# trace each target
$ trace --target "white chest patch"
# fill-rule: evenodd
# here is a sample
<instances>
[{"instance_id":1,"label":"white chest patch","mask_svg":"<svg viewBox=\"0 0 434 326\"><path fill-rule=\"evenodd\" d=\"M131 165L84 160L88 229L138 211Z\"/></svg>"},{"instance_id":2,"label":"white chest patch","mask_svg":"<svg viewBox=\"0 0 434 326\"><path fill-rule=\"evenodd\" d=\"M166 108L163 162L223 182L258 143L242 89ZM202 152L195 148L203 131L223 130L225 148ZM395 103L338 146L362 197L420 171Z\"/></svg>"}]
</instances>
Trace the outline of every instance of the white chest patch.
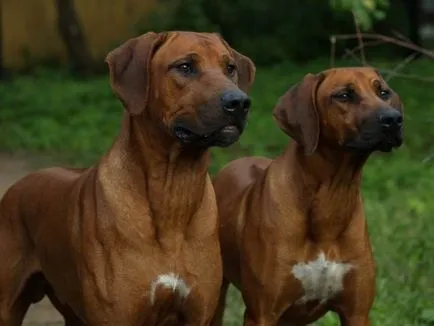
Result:
<instances>
[{"instance_id":1,"label":"white chest patch","mask_svg":"<svg viewBox=\"0 0 434 326\"><path fill-rule=\"evenodd\" d=\"M183 299L187 298L190 293L191 289L187 286L185 282L180 276L173 273L166 274L158 275L157 279L152 282L150 292L150 298L152 305L155 300L155 294L158 287L161 286L167 289L172 289L173 293L175 293L179 298Z\"/></svg>"},{"instance_id":2,"label":"white chest patch","mask_svg":"<svg viewBox=\"0 0 434 326\"><path fill-rule=\"evenodd\" d=\"M300 263L293 266L292 271L293 276L301 282L304 290L304 296L299 299L296 303L299 304L303 304L309 301L318 300L323 303L330 299L343 290L343 282L344 276L354 267L350 264L346 263L342 263L326 260L325 253L320 253L316 260L305 263Z\"/></svg>"}]
</instances>

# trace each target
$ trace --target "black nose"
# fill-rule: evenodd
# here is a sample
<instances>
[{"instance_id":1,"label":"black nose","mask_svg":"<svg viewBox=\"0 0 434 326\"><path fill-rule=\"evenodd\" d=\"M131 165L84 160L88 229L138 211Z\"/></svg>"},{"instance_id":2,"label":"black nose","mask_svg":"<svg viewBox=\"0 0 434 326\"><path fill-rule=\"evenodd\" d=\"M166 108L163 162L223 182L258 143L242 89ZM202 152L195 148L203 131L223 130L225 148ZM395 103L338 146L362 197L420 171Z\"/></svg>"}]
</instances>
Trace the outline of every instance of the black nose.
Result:
<instances>
[{"instance_id":1,"label":"black nose","mask_svg":"<svg viewBox=\"0 0 434 326\"><path fill-rule=\"evenodd\" d=\"M245 93L240 90L231 90L223 93L221 97L221 102L224 110L229 113L236 113L241 111L246 113L250 107L251 103L250 98Z\"/></svg>"},{"instance_id":2,"label":"black nose","mask_svg":"<svg viewBox=\"0 0 434 326\"><path fill-rule=\"evenodd\" d=\"M378 114L378 120L382 127L386 129L394 128L398 128L402 126L403 120L402 114L398 111L398 110L389 108L387 109L381 109L379 113Z\"/></svg>"}]
</instances>

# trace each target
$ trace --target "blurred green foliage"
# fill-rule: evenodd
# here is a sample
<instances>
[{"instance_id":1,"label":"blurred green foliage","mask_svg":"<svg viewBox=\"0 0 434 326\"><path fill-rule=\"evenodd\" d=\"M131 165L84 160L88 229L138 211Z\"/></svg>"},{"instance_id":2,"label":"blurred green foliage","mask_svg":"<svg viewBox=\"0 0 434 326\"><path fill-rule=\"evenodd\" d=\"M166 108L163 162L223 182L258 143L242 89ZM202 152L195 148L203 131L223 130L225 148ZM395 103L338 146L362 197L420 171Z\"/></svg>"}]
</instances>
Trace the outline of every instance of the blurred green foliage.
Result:
<instances>
[{"instance_id":1,"label":"blurred green foliage","mask_svg":"<svg viewBox=\"0 0 434 326\"><path fill-rule=\"evenodd\" d=\"M341 10L353 13L358 23L363 30L368 30L372 27L374 20L383 20L386 16L386 9L389 4L389 0L330 0L330 4L333 9L337 10Z\"/></svg>"},{"instance_id":2,"label":"blurred green foliage","mask_svg":"<svg viewBox=\"0 0 434 326\"><path fill-rule=\"evenodd\" d=\"M434 95L432 83L396 78L389 83L400 95L405 105L405 143L403 147L391 154L374 154L364 169L363 190L367 218L378 270L377 285L378 294L372 314L373 325L394 326L425 326L434 325L433 303L434 299L434 226L433 222L434 202L434 127ZM107 76L78 80L58 71L39 70L32 76L22 76L9 83L0 84L0 149L14 151L21 150L56 153L64 160L74 165L91 165L109 148L119 128L122 111L120 103L114 97L109 87ZM251 93L253 105L248 127L238 143L226 149L216 148L212 149L212 165L210 170L213 174L227 162L241 156L250 155L263 155L274 157L283 151L289 140L274 124L271 111L277 100L289 87L300 79L308 72L318 72L327 67L327 60L317 60L303 66L288 62L271 67L258 69L257 78ZM226 325L231 326L240 325L243 308L239 295L232 290L227 306ZM406 67L402 72L417 75L434 76L434 65L429 61L420 61ZM337 325L335 317L330 313L318 325ZM391 68L398 63L388 60L383 62L375 62L377 67ZM354 62L339 62L339 65L350 65Z\"/></svg>"},{"instance_id":3,"label":"blurred green foliage","mask_svg":"<svg viewBox=\"0 0 434 326\"><path fill-rule=\"evenodd\" d=\"M401 1L396 1L393 6L387 7L387 0L272 0L268 1L258 0L221 0L217 1L199 0L161 0L157 8L139 22L136 27L138 33L144 33L151 30L157 31L170 30L189 30L218 32L222 34L228 42L242 52L252 57L257 65L267 65L288 60L304 62L326 55L330 53L330 44L329 37L333 34L346 34L355 32L353 17L350 11L354 12L362 28L367 29L372 27L389 32L390 27L405 35L407 31L405 15ZM343 48L354 45L355 41L342 41L337 44L338 53L342 52ZM388 55L397 53L389 50ZM387 15L387 19L378 20ZM375 21L381 23L374 26Z\"/></svg>"}]
</instances>

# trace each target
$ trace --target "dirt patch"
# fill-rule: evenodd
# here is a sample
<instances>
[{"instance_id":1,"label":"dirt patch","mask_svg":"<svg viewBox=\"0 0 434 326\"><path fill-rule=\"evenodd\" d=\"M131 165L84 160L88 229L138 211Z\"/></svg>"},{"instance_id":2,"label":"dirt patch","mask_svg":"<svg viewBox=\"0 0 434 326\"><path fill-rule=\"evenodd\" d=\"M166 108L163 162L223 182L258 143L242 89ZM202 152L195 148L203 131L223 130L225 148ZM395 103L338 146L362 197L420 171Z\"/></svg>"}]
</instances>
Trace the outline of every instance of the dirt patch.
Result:
<instances>
[{"instance_id":1,"label":"dirt patch","mask_svg":"<svg viewBox=\"0 0 434 326\"><path fill-rule=\"evenodd\" d=\"M35 159L19 155L0 154L0 196L16 181L37 168L48 164L50 160L47 158L41 158ZM57 326L64 325L63 319L60 314L56 311L48 300L46 299L37 304L31 306L24 321L24 326Z\"/></svg>"}]
</instances>

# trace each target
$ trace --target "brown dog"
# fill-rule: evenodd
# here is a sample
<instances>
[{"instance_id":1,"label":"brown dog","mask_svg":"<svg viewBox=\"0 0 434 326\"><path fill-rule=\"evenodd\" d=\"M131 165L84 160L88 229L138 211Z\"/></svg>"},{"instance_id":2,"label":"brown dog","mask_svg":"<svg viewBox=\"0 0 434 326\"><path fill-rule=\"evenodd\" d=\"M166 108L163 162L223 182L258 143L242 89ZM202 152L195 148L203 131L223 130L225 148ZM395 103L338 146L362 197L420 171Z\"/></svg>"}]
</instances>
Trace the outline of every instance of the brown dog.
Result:
<instances>
[{"instance_id":1,"label":"brown dog","mask_svg":"<svg viewBox=\"0 0 434 326\"><path fill-rule=\"evenodd\" d=\"M68 325L100 326L105 325L208 325L217 306L222 275L221 257L218 241L217 209L211 181L207 172L210 146L227 146L236 141L243 130L250 103L246 93L254 78L255 68L251 60L235 51L216 34L185 32L150 33L128 41L110 53L106 60L109 66L111 86L126 108L119 135L106 155L94 166L85 170L52 168L36 172L19 181L8 190L0 205L0 326L19 326L30 303L38 301L46 294L66 317Z\"/></svg>"},{"instance_id":2,"label":"brown dog","mask_svg":"<svg viewBox=\"0 0 434 326\"><path fill-rule=\"evenodd\" d=\"M368 315L375 296L375 269L369 241L360 190L363 165L373 151L389 151L402 144L402 106L398 97L375 70L370 68L337 68L315 75L309 74L282 97L274 110L274 116L280 128L297 142L291 143L283 155L273 161L259 157L247 157L233 161L218 174L214 181L220 217L220 238L224 263L224 277L220 305L214 321L215 325L221 324L225 295L229 282L240 289L247 308L244 325L305 325L318 319L328 311L338 312L342 325L353 326L369 325Z\"/></svg>"}]
</instances>

